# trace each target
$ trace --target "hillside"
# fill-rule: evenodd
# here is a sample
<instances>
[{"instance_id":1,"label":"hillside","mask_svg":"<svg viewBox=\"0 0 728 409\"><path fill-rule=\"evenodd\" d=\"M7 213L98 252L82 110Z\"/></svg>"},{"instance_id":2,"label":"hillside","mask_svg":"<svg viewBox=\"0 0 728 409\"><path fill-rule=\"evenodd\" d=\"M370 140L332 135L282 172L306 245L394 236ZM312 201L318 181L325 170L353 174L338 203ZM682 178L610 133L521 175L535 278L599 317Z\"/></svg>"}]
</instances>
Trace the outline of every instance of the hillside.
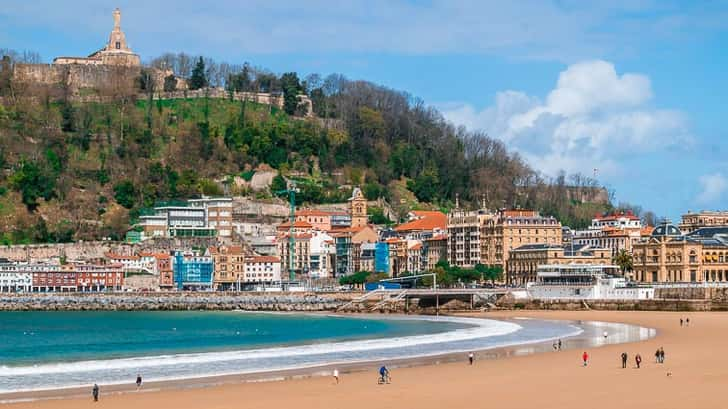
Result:
<instances>
[{"instance_id":1,"label":"hillside","mask_svg":"<svg viewBox=\"0 0 728 409\"><path fill-rule=\"evenodd\" d=\"M277 177L271 190L254 191L238 180L249 180L258 166L270 167L299 182L301 203L332 203L345 200L354 185L360 185L369 199L385 198L402 214L412 208L451 208L457 194L462 204L484 202L490 207L515 206L535 208L576 227L586 224L593 214L609 207L595 181L579 176L545 179L495 139L452 126L435 110L403 93L362 81L350 81L340 76L300 81L294 72L280 76L242 71L227 79L229 90L282 92L287 101L283 109L248 101L214 98L153 100L144 81L135 81L137 87L89 103L65 94L61 90L12 87L12 79L0 83L0 168L0 230L3 243L121 238L134 216L157 202L198 196L228 194L266 198L286 183ZM298 117L296 103L287 96L302 92L309 95L316 115L310 118Z\"/></svg>"}]
</instances>

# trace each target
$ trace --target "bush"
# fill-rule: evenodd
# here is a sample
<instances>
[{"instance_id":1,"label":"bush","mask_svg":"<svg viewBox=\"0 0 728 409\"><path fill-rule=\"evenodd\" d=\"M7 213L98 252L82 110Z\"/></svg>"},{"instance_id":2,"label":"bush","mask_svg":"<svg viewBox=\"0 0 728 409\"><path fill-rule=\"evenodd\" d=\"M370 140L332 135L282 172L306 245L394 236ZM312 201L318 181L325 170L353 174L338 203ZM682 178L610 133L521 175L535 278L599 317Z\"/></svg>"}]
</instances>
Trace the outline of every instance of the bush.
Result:
<instances>
[{"instance_id":1,"label":"bush","mask_svg":"<svg viewBox=\"0 0 728 409\"><path fill-rule=\"evenodd\" d=\"M134 207L136 195L136 189L131 180L125 180L116 184L113 189L115 193L114 197L117 203L126 208L130 209Z\"/></svg>"}]
</instances>

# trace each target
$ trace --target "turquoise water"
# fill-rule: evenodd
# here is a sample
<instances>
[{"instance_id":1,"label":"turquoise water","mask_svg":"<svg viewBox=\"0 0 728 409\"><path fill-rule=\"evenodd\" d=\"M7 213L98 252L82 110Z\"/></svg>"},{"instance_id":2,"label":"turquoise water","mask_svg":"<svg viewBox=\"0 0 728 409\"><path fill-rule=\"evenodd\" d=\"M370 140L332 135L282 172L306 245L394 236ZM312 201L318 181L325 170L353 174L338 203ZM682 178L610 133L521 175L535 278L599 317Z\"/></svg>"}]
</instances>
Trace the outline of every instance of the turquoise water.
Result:
<instances>
[{"instance_id":1,"label":"turquoise water","mask_svg":"<svg viewBox=\"0 0 728 409\"><path fill-rule=\"evenodd\" d=\"M406 336L447 331L463 327L457 324L415 321L381 320L309 315L263 314L232 312L0 312L0 365L15 366L42 363L90 360L244 349L320 342Z\"/></svg>"},{"instance_id":2,"label":"turquoise water","mask_svg":"<svg viewBox=\"0 0 728 409\"><path fill-rule=\"evenodd\" d=\"M138 373L147 381L168 380L239 374L259 374L264 377L272 371L308 368L355 362L387 361L400 359L479 350L511 345L521 345L579 334L584 330L570 323L535 320L500 321L485 319L445 317L396 317L380 316L364 318L297 314L272 314L229 312L0 312L0 393L110 384L133 383Z\"/></svg>"}]
</instances>

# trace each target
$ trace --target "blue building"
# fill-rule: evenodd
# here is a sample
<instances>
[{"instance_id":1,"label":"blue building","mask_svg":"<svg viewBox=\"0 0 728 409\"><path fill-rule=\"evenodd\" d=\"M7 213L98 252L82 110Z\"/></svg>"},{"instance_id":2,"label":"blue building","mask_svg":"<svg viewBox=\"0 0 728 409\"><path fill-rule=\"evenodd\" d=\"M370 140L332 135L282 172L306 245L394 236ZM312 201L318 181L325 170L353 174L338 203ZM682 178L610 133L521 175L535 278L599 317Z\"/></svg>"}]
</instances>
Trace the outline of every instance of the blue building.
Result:
<instances>
[{"instance_id":1,"label":"blue building","mask_svg":"<svg viewBox=\"0 0 728 409\"><path fill-rule=\"evenodd\" d=\"M212 288L214 265L212 257L206 256L200 256L176 252L173 261L173 271L175 284L178 290L204 290Z\"/></svg>"},{"instance_id":2,"label":"blue building","mask_svg":"<svg viewBox=\"0 0 728 409\"><path fill-rule=\"evenodd\" d=\"M390 274L389 251L389 244L384 242L377 242L375 246L375 256L374 254L375 262L375 266L374 271L378 273L385 273Z\"/></svg>"}]
</instances>

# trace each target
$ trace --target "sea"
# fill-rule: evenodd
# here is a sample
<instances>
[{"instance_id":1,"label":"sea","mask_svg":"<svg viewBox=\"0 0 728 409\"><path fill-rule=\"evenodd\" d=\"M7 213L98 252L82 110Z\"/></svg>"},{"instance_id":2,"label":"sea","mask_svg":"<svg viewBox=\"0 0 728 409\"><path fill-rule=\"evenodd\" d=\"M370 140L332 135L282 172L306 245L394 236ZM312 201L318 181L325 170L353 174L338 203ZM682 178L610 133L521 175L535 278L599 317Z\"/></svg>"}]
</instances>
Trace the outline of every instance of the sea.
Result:
<instances>
[{"instance_id":1,"label":"sea","mask_svg":"<svg viewBox=\"0 0 728 409\"><path fill-rule=\"evenodd\" d=\"M186 312L83 312L0 312L0 393L69 388L92 385L133 383L139 373L147 381L163 381L224 375L261 373L349 363L421 357L515 345L524 345L579 335L585 329L576 323L535 320L500 320L446 317L378 316L346 316L307 314L190 311ZM639 330L627 331L610 328L611 332L630 340L647 336Z\"/></svg>"}]
</instances>

